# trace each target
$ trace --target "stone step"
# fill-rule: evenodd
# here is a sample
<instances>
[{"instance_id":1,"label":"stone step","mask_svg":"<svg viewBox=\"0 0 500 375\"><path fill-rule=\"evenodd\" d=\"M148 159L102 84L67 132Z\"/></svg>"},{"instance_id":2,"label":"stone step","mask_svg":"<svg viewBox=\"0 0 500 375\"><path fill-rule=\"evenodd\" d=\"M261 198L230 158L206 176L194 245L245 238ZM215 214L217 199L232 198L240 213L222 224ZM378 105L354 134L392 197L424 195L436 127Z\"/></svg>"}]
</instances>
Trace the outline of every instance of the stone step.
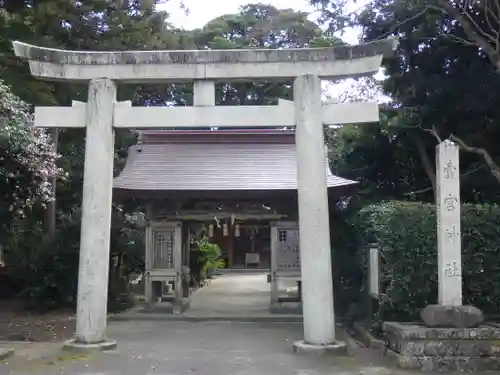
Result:
<instances>
[{"instance_id":1,"label":"stone step","mask_svg":"<svg viewBox=\"0 0 500 375\"><path fill-rule=\"evenodd\" d=\"M147 313L143 313L135 312L133 313L126 313L114 315L107 318L111 321L174 321L197 322L223 321L251 323L254 322L273 322L302 323L303 318L302 315L294 314L280 314L258 315L178 315L169 314Z\"/></svg>"},{"instance_id":2,"label":"stone step","mask_svg":"<svg viewBox=\"0 0 500 375\"><path fill-rule=\"evenodd\" d=\"M0 348L0 361L2 361L14 355L14 349L10 348Z\"/></svg>"}]
</instances>

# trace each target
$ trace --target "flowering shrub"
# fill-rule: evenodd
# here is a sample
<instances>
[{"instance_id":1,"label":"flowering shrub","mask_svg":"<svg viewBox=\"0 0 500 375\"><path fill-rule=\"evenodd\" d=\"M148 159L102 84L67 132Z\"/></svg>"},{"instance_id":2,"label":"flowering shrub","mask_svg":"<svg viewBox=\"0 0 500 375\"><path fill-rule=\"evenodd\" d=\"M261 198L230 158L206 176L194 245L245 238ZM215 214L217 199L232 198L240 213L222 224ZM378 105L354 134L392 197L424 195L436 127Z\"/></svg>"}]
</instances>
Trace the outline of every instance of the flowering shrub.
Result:
<instances>
[{"instance_id":1,"label":"flowering shrub","mask_svg":"<svg viewBox=\"0 0 500 375\"><path fill-rule=\"evenodd\" d=\"M59 174L59 170L56 165L58 155L54 152L49 134L42 129L33 128L33 118L29 106L13 94L8 86L0 80L0 188L2 203L0 207L0 219L4 223L8 223L10 219L24 216L26 210L32 208L35 203L44 204L52 199L51 179Z\"/></svg>"}]
</instances>

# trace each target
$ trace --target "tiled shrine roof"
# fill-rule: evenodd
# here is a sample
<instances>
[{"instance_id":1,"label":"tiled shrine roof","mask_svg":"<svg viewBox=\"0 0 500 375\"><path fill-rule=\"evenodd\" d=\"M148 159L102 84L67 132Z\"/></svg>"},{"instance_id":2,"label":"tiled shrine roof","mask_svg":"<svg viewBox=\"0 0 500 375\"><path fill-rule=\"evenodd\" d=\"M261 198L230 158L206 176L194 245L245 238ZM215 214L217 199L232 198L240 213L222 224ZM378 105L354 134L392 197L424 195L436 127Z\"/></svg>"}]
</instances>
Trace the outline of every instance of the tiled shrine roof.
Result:
<instances>
[{"instance_id":1,"label":"tiled shrine roof","mask_svg":"<svg viewBox=\"0 0 500 375\"><path fill-rule=\"evenodd\" d=\"M168 131L141 131L142 144L131 147L125 168L114 181L114 189L138 191L222 191L247 190L251 191L280 190L297 190L297 180L296 155L293 131L258 130L244 131ZM327 185L331 188L355 184L356 182L332 175L325 156L325 166L327 174Z\"/></svg>"}]
</instances>

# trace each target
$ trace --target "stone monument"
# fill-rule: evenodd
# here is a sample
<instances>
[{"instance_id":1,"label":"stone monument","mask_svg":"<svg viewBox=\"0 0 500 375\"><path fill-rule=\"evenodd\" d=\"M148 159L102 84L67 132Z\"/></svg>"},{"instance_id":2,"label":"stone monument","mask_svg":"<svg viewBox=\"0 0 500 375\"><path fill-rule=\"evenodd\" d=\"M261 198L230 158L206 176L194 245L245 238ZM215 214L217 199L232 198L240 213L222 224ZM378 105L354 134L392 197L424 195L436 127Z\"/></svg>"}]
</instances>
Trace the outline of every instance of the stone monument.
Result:
<instances>
[{"instance_id":1,"label":"stone monument","mask_svg":"<svg viewBox=\"0 0 500 375\"><path fill-rule=\"evenodd\" d=\"M459 146L447 139L436 147L436 186L438 269L438 304L426 306L421 312L423 325L388 322L384 323L384 330L387 335L388 348L396 353L399 364L403 367L433 371L450 370L500 370L500 357L496 342L500 337L500 330L494 326L482 325L484 319L481 311L476 306L462 306L461 220L460 208Z\"/></svg>"},{"instance_id":2,"label":"stone monument","mask_svg":"<svg viewBox=\"0 0 500 375\"><path fill-rule=\"evenodd\" d=\"M437 219L438 277L438 304L428 306L422 311L421 316L426 326L431 327L448 327L462 328L477 327L483 320L482 312L473 306L462 306L462 272L461 249L461 220L460 197L459 154L459 147L450 140L445 140L436 147L436 197Z\"/></svg>"},{"instance_id":3,"label":"stone monument","mask_svg":"<svg viewBox=\"0 0 500 375\"><path fill-rule=\"evenodd\" d=\"M76 340L68 343L67 347L82 349L105 349L114 347L115 343L106 339L107 295L114 142L113 128L226 127L296 127L300 243L304 328L304 340L296 343L294 347L297 352L322 353L344 347L336 339L333 301L327 187L326 186L323 129L324 123L352 123L378 120L378 107L376 103L327 104L321 101L320 79L331 80L373 74L379 70L383 57L392 55L397 45L396 40L380 40L366 45L303 49L279 49L176 51L150 51L100 52L68 51L38 47L19 42L13 42L16 55L29 61L32 76L45 80L89 83L88 103L74 103L72 107L35 107L35 125L42 127L85 127L87 132L86 144L79 272ZM294 111L285 102L276 106L214 106L214 81L232 82L242 80L251 81L260 80L287 81L294 80ZM149 83L194 82L195 105L191 107L131 107L129 103L116 102L116 84L121 83Z\"/></svg>"}]
</instances>

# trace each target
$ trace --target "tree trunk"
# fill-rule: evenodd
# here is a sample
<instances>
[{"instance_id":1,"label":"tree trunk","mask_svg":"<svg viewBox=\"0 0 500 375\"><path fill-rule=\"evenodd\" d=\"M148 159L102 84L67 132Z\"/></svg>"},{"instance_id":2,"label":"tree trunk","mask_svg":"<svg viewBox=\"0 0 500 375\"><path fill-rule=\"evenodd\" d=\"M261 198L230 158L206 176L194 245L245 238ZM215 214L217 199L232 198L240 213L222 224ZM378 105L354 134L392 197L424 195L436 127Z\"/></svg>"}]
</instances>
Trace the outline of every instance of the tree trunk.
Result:
<instances>
[{"instance_id":1,"label":"tree trunk","mask_svg":"<svg viewBox=\"0 0 500 375\"><path fill-rule=\"evenodd\" d=\"M56 229L56 189L57 177L53 177L51 182L52 186L53 196L53 200L48 203L46 211L46 225L47 235L49 239L53 239L55 235ZM59 129L55 127L52 131L52 137L54 150L57 154L58 149L59 133Z\"/></svg>"},{"instance_id":2,"label":"tree trunk","mask_svg":"<svg viewBox=\"0 0 500 375\"><path fill-rule=\"evenodd\" d=\"M436 198L436 174L434 165L431 161L428 154L424 144L420 136L415 134L414 140L418 150L423 167L432 185L434 198Z\"/></svg>"}]
</instances>

